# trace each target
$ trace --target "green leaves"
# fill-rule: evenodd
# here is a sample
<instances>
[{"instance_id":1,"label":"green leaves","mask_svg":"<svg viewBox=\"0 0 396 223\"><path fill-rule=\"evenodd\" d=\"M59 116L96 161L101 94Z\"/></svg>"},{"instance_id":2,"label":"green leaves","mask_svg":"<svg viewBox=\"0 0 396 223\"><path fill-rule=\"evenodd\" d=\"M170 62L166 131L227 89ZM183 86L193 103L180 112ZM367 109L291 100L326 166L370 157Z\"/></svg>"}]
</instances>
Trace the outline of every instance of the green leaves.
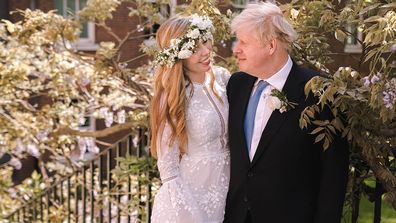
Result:
<instances>
[{"instance_id":1,"label":"green leaves","mask_svg":"<svg viewBox=\"0 0 396 223\"><path fill-rule=\"evenodd\" d=\"M341 42L343 43L344 41L347 36L347 34L343 31L340 29L336 29L335 33L333 34L335 34L335 38Z\"/></svg>"}]
</instances>

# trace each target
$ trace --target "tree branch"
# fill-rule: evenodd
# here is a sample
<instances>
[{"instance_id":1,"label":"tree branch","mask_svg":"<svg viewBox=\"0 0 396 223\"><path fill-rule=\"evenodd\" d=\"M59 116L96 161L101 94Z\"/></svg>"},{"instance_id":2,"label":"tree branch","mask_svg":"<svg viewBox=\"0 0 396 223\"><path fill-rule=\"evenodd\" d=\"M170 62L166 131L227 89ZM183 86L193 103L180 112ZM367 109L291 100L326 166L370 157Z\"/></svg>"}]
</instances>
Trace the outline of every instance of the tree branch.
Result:
<instances>
[{"instance_id":1,"label":"tree branch","mask_svg":"<svg viewBox=\"0 0 396 223\"><path fill-rule=\"evenodd\" d=\"M396 128L392 128L394 129L381 129L380 131L381 135L385 136L386 137L396 137Z\"/></svg>"},{"instance_id":2,"label":"tree branch","mask_svg":"<svg viewBox=\"0 0 396 223\"><path fill-rule=\"evenodd\" d=\"M396 178L388 168L382 165L381 166L381 161L370 153L364 152L362 154L363 159L367 162L377 179L381 182L381 184L384 188L390 195L394 195L396 192ZM388 198L393 208L396 210L396 197L392 197L395 199L390 200L388 196Z\"/></svg>"},{"instance_id":3,"label":"tree branch","mask_svg":"<svg viewBox=\"0 0 396 223\"><path fill-rule=\"evenodd\" d=\"M105 29L107 33L111 35L111 36L115 38L115 40L119 43L121 42L121 38L112 31L112 29L105 24L103 23L97 23L97 25Z\"/></svg>"}]
</instances>

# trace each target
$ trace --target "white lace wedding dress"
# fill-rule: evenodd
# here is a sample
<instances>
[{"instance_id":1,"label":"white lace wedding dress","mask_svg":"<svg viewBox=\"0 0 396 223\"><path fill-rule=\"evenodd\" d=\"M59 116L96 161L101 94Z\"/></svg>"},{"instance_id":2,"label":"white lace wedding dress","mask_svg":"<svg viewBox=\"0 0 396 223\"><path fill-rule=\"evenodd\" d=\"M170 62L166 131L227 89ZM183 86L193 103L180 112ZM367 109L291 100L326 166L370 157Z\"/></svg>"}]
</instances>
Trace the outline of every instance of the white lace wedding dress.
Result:
<instances>
[{"instance_id":1,"label":"white lace wedding dress","mask_svg":"<svg viewBox=\"0 0 396 223\"><path fill-rule=\"evenodd\" d=\"M225 204L229 181L230 161L227 135L228 105L225 88L230 75L224 68L214 67L215 81L214 86L222 101L217 98L210 88L210 75L207 76L203 84L194 84L187 87L187 98L193 89L193 96L188 100L187 113L187 127L188 143L185 154L181 157L176 142L170 148L167 143L170 135L170 127L166 126L162 135L157 143L158 167L162 181L162 185L155 197L151 221L153 223L223 223Z\"/></svg>"}]
</instances>

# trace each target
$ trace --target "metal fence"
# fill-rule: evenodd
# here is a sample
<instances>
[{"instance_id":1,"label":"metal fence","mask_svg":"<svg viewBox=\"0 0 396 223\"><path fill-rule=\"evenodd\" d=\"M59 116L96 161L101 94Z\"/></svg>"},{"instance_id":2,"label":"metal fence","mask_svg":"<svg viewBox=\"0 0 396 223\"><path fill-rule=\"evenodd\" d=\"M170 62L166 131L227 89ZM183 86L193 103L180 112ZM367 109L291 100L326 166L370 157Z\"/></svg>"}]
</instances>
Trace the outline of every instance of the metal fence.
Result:
<instances>
[{"instance_id":1,"label":"metal fence","mask_svg":"<svg viewBox=\"0 0 396 223\"><path fill-rule=\"evenodd\" d=\"M352 198L350 199L351 203L351 207L350 214L351 217L348 222L355 223L361 222L359 221L359 217L361 213L361 200L362 196L366 196L369 201L373 203L373 223L381 223L381 219L383 206L383 196L386 192L386 191L381 184L378 179L374 179L376 185L369 186L360 182L359 182L362 172L369 172L368 169L370 167L360 164L359 166L365 170L359 169L355 169L351 177L352 179L352 190L351 194ZM396 175L396 159L392 158L394 159L390 162L385 163L389 168L390 172ZM392 149L392 157L396 157L396 147ZM358 162L363 162L361 158ZM396 211L395 214L396 217Z\"/></svg>"},{"instance_id":2,"label":"metal fence","mask_svg":"<svg viewBox=\"0 0 396 223\"><path fill-rule=\"evenodd\" d=\"M147 145L148 143L146 131L140 129L137 135L129 135L116 143L111 147L100 152L96 158L90 161L86 161L83 166L77 169L77 171L63 178L44 191L37 197L25 204L6 218L8 222L109 222L150 222L152 190L151 189L153 185L148 183L143 184L142 181L150 182L150 173L145 173L132 175L121 181L117 181L112 171L118 164L119 157L125 157L129 154L135 157L140 157L147 156Z\"/></svg>"}]
</instances>

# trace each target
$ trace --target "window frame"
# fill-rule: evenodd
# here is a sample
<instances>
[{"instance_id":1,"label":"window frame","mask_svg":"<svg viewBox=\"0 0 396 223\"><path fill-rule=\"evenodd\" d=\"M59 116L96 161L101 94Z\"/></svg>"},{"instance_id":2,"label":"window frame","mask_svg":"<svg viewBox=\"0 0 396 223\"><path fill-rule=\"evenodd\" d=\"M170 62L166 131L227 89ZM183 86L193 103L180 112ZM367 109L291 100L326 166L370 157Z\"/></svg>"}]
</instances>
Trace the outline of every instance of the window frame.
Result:
<instances>
[{"instance_id":1,"label":"window frame","mask_svg":"<svg viewBox=\"0 0 396 223\"><path fill-rule=\"evenodd\" d=\"M96 119L92 116L94 115L88 115L83 117L85 118L83 119L88 119L89 123L88 125L79 125L78 129L84 131L95 131L96 129Z\"/></svg>"},{"instance_id":2,"label":"window frame","mask_svg":"<svg viewBox=\"0 0 396 223\"><path fill-rule=\"evenodd\" d=\"M258 0L239 0L237 1L241 3L237 3L233 2L236 0L231 0L231 4L234 8L239 9L244 9L248 3L256 3L260 1ZM268 0L268 2L273 2L275 1Z\"/></svg>"},{"instance_id":3,"label":"window frame","mask_svg":"<svg viewBox=\"0 0 396 223\"><path fill-rule=\"evenodd\" d=\"M359 32L359 26L356 25L352 23L348 23L350 24L346 24L346 30L350 32L353 30L351 29L356 29L356 34L357 35L353 36L349 34L345 37L344 46L344 52L347 53L362 53L362 46L360 42L361 41L363 40L363 34L360 30ZM352 38L356 39L356 43L348 43L348 39L352 39ZM359 18L362 19L362 17Z\"/></svg>"},{"instance_id":4,"label":"window frame","mask_svg":"<svg viewBox=\"0 0 396 223\"><path fill-rule=\"evenodd\" d=\"M72 45L72 47L78 49L76 50L89 51L96 51L99 47L99 45L95 43L95 24L92 22L87 22L87 37L80 37L78 41ZM70 16L67 11L68 9L67 4L68 6L68 1L74 1L75 8L73 13L76 18L78 18L78 13L76 13L82 9L78 8L80 7L80 0L59 0L62 1L62 5L63 11L57 13L59 14L66 18ZM55 4L55 9L59 10L56 6Z\"/></svg>"}]
</instances>

